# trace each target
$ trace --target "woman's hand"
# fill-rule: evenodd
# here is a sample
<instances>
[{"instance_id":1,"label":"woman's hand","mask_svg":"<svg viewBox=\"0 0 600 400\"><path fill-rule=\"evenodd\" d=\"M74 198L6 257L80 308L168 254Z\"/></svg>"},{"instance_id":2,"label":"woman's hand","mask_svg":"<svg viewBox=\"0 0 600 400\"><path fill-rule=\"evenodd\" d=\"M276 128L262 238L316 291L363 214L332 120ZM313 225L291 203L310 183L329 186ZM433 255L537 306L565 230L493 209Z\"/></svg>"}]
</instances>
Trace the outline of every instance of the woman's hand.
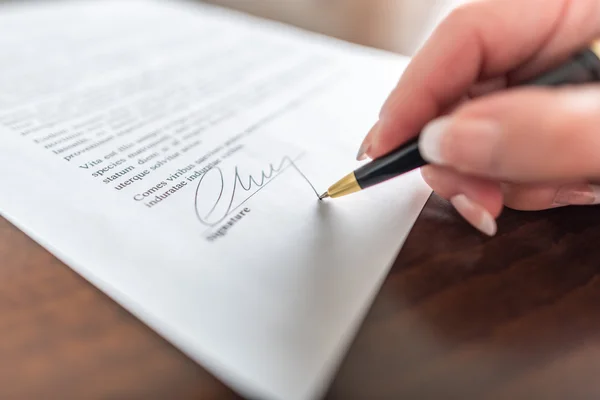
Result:
<instances>
[{"instance_id":1,"label":"woman's hand","mask_svg":"<svg viewBox=\"0 0 600 400\"><path fill-rule=\"evenodd\" d=\"M600 186L593 186L594 179L600 180L600 85L565 88L522 88L502 89L527 79L567 58L600 36L600 0L483 0L468 4L456 10L440 25L420 52L415 56L381 111L380 119L367 136L359 152L359 159L378 157L395 148L421 131L420 147L423 157L432 164L422 169L424 179L439 195L450 200L461 215L473 225L488 235L495 235L497 218L504 204L514 209L537 210L570 205L600 204Z\"/></svg>"}]
</instances>

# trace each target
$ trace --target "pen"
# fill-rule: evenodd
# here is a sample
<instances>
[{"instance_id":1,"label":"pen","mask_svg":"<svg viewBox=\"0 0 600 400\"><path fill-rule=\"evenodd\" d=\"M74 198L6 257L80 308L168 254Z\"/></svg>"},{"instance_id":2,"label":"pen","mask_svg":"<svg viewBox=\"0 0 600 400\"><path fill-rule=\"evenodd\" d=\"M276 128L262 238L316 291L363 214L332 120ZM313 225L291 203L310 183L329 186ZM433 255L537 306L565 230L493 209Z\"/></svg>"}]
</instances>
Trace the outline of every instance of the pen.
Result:
<instances>
[{"instance_id":1,"label":"pen","mask_svg":"<svg viewBox=\"0 0 600 400\"><path fill-rule=\"evenodd\" d=\"M319 196L320 201L329 197L334 198L345 196L360 191L421 167L427 164L419 152L419 140L418 136L387 154L366 164L347 175L331 186L326 192ZM517 85L521 86L532 85L541 86L556 86L568 84L582 84L591 82L600 81L600 39L584 50L576 54L567 61L527 82Z\"/></svg>"}]
</instances>

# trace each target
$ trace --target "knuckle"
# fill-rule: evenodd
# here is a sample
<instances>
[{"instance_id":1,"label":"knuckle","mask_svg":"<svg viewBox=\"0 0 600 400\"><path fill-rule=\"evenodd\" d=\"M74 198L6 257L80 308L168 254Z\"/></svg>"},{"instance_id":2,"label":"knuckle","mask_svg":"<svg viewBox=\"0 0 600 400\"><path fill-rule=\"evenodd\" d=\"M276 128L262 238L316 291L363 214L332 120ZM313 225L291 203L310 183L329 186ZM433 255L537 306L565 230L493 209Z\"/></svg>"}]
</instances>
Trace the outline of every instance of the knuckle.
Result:
<instances>
[{"instance_id":1,"label":"knuckle","mask_svg":"<svg viewBox=\"0 0 600 400\"><path fill-rule=\"evenodd\" d=\"M462 27L469 26L473 27L481 25L484 19L481 17L494 17L496 7L492 7L484 2L473 1L460 4L452 9L444 20L443 22L454 27Z\"/></svg>"},{"instance_id":2,"label":"knuckle","mask_svg":"<svg viewBox=\"0 0 600 400\"><path fill-rule=\"evenodd\" d=\"M466 4L462 4L453 9L448 15L445 19L445 22L450 25L456 25L460 26L464 25L464 23L472 18L473 11L476 6L472 3L468 3Z\"/></svg>"}]
</instances>

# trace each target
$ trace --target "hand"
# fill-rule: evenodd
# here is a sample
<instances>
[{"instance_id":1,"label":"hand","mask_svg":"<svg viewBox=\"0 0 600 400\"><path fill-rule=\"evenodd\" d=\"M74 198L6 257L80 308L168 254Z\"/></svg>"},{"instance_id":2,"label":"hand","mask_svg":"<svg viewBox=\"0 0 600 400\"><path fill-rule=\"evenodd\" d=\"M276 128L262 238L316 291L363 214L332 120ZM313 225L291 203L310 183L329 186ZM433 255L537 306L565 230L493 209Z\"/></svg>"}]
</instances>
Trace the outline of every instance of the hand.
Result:
<instances>
[{"instance_id":1,"label":"hand","mask_svg":"<svg viewBox=\"0 0 600 400\"><path fill-rule=\"evenodd\" d=\"M504 205L518 210L538 210L571 205L600 204L600 186L593 185L594 179L600 180L600 85L592 85L576 88L517 88L501 90L516 83L529 79L587 46L600 35L600 0L484 0L468 4L456 10L439 26L419 53L415 56L381 110L380 118L363 142L358 158L376 158L392 150L422 131L419 145L423 156L431 165L422 168L423 179L441 196L450 200L460 214L475 227L490 236L496 233L496 220Z\"/></svg>"}]
</instances>

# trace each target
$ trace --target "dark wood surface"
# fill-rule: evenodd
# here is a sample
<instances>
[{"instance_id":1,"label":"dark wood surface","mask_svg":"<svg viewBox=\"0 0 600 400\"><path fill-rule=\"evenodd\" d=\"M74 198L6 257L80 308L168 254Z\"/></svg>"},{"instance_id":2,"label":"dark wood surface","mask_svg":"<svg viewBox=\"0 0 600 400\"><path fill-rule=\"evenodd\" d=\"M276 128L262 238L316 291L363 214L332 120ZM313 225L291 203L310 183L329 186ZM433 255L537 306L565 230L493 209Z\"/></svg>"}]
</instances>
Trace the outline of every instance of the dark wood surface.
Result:
<instances>
[{"instance_id":1,"label":"dark wood surface","mask_svg":"<svg viewBox=\"0 0 600 400\"><path fill-rule=\"evenodd\" d=\"M596 208L574 208L535 213L505 212L501 217L498 237L485 238L465 224L446 202L433 195L423 211L382 288L327 394L328 399L600 399L600 210ZM6 221L0 218L0 398L105 399L234 399L238 396Z\"/></svg>"}]
</instances>

